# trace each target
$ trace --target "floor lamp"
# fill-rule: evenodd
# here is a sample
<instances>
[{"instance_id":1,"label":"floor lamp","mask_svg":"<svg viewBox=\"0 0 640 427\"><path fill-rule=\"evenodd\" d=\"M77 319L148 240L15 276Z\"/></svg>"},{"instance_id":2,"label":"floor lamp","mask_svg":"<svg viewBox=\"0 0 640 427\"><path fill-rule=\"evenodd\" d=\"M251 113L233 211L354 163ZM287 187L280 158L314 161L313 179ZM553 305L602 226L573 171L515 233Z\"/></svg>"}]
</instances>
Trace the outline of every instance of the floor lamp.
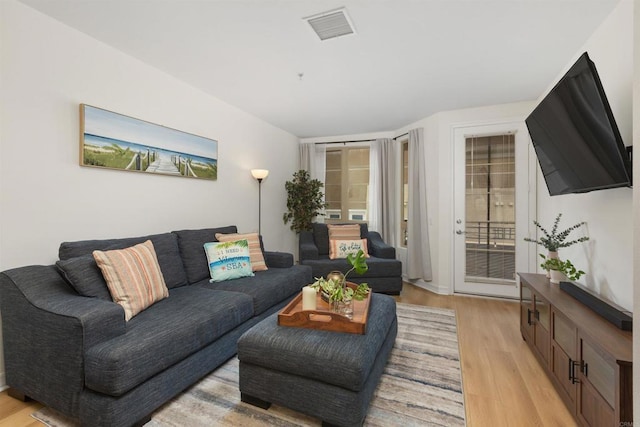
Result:
<instances>
[{"instance_id":1,"label":"floor lamp","mask_svg":"<svg viewBox=\"0 0 640 427\"><path fill-rule=\"evenodd\" d=\"M264 169L252 169L251 172L252 176L258 181L259 185L259 225L258 234L261 235L261 186L262 180L266 178L268 176L269 172L268 170Z\"/></svg>"}]
</instances>

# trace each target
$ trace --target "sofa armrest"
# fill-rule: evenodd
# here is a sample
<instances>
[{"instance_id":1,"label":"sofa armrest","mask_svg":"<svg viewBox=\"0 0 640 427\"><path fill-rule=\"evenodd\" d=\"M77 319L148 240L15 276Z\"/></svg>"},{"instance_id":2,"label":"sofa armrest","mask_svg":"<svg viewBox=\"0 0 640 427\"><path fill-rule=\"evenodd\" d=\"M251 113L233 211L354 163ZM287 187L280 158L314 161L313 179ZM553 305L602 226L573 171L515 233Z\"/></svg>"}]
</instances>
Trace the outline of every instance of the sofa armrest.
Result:
<instances>
[{"instance_id":1,"label":"sofa armrest","mask_svg":"<svg viewBox=\"0 0 640 427\"><path fill-rule=\"evenodd\" d=\"M113 302L79 296L60 276L54 266L29 266L13 269L0 273L0 311L2 315L2 325L5 360L6 381L9 386L47 405L59 408L73 414L77 412L78 396L84 386L84 354L89 347L124 333L126 329L123 308Z\"/></svg>"},{"instance_id":2,"label":"sofa armrest","mask_svg":"<svg viewBox=\"0 0 640 427\"><path fill-rule=\"evenodd\" d=\"M302 231L299 236L299 254L300 262L307 260L314 260L319 259L319 253L318 248L314 240L313 233L309 231Z\"/></svg>"},{"instance_id":3,"label":"sofa armrest","mask_svg":"<svg viewBox=\"0 0 640 427\"><path fill-rule=\"evenodd\" d=\"M262 254L264 254L265 262L268 268L288 268L294 266L294 259L292 253L270 251L266 251Z\"/></svg>"},{"instance_id":4,"label":"sofa armrest","mask_svg":"<svg viewBox=\"0 0 640 427\"><path fill-rule=\"evenodd\" d=\"M368 247L370 255L380 258L391 259L396 259L396 252L394 247L384 242L378 232L369 231L367 235L368 241Z\"/></svg>"}]
</instances>

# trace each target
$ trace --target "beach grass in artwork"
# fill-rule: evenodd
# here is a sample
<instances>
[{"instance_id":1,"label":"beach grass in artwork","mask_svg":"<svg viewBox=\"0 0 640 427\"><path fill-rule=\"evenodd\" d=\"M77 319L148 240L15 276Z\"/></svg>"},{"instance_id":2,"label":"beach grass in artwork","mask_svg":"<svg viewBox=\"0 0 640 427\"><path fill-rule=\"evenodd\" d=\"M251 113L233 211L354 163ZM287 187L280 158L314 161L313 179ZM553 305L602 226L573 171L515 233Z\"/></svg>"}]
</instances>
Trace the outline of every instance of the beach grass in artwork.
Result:
<instances>
[{"instance_id":1,"label":"beach grass in artwork","mask_svg":"<svg viewBox=\"0 0 640 427\"><path fill-rule=\"evenodd\" d=\"M196 178L217 180L217 141L172 129L98 108L82 104L80 108L81 116L81 166L89 166Z\"/></svg>"}]
</instances>

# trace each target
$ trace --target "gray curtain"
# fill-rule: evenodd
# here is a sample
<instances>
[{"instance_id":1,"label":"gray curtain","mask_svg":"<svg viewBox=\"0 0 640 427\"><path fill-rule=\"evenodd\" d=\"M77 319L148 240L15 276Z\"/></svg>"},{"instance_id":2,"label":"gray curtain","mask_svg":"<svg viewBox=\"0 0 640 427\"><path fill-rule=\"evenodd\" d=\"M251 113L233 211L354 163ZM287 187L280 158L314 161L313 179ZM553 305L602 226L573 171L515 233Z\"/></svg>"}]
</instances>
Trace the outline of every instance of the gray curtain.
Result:
<instances>
[{"instance_id":1,"label":"gray curtain","mask_svg":"<svg viewBox=\"0 0 640 427\"><path fill-rule=\"evenodd\" d=\"M408 204L408 221L407 226L408 232L407 255L407 274L409 279L422 279L428 281L432 281L432 270L429 239L427 211L425 160L425 151L423 137L423 128L409 130L408 151L409 149L408 182L409 199Z\"/></svg>"},{"instance_id":2,"label":"gray curtain","mask_svg":"<svg viewBox=\"0 0 640 427\"><path fill-rule=\"evenodd\" d=\"M326 160L326 148L324 144L306 143L299 144L299 168L308 171L312 179L316 179L324 184L325 180Z\"/></svg>"},{"instance_id":3,"label":"gray curtain","mask_svg":"<svg viewBox=\"0 0 640 427\"><path fill-rule=\"evenodd\" d=\"M325 184L326 159L326 146L322 144L308 143L301 143L299 146L299 168L308 171L311 179L316 179ZM323 223L325 217L320 215L315 218L315 222ZM323 194L326 194L326 190L323 188Z\"/></svg>"},{"instance_id":4,"label":"gray curtain","mask_svg":"<svg viewBox=\"0 0 640 427\"><path fill-rule=\"evenodd\" d=\"M394 246L397 244L395 235L396 223L396 210L394 185L396 172L397 163L394 148L394 141L389 138L382 138L371 142L370 149L370 165L369 188L368 207L369 217L368 221L369 229L379 232L386 243Z\"/></svg>"}]
</instances>

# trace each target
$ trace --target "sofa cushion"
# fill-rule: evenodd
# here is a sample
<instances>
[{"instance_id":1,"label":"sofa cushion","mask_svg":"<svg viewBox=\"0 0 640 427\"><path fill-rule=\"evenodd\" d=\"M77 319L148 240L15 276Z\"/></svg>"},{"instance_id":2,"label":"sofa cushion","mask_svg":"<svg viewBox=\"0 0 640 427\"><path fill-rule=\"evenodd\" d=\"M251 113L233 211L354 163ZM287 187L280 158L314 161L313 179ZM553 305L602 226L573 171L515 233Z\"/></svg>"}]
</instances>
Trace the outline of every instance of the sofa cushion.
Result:
<instances>
[{"instance_id":1,"label":"sofa cushion","mask_svg":"<svg viewBox=\"0 0 640 427\"><path fill-rule=\"evenodd\" d=\"M80 295L88 297L97 298L112 302L112 298L103 275L95 260L92 255L86 255L63 260L56 261L56 267L60 273L65 279Z\"/></svg>"},{"instance_id":2,"label":"sofa cushion","mask_svg":"<svg viewBox=\"0 0 640 427\"><path fill-rule=\"evenodd\" d=\"M127 323L127 330L125 334L93 346L87 350L85 358L85 383L88 388L98 392L118 397L141 383L201 349L252 317L253 313L251 297L240 293L213 290L195 286L188 286L170 290L170 296L142 312Z\"/></svg>"},{"instance_id":3,"label":"sofa cushion","mask_svg":"<svg viewBox=\"0 0 640 427\"><path fill-rule=\"evenodd\" d=\"M125 320L127 321L156 302L168 297L168 291L157 258L152 242L148 240L143 243L124 249L104 251L94 251L93 255L105 279L114 302L122 306L125 312Z\"/></svg>"},{"instance_id":4,"label":"sofa cushion","mask_svg":"<svg viewBox=\"0 0 640 427\"><path fill-rule=\"evenodd\" d=\"M59 256L60 260L66 260L77 257L91 255L94 250L98 250L102 251L127 248L137 244L142 243L147 240L151 240L154 246L160 267L162 271L165 282L168 288L174 288L188 284L187 278L178 246L177 236L171 233L160 234L138 237L116 239L90 240L71 242L63 242L59 248Z\"/></svg>"},{"instance_id":5,"label":"sofa cushion","mask_svg":"<svg viewBox=\"0 0 640 427\"><path fill-rule=\"evenodd\" d=\"M318 252L320 256L329 254L329 239L328 228L327 224L321 223L312 223L312 230L314 241L318 249ZM366 238L368 233L368 225L365 223L360 224L360 238Z\"/></svg>"},{"instance_id":6,"label":"sofa cushion","mask_svg":"<svg viewBox=\"0 0 640 427\"><path fill-rule=\"evenodd\" d=\"M217 282L225 280L230 280L253 275L250 258L249 245L247 239L236 240L238 241L216 242L209 242L204 244L204 248L210 272L211 282Z\"/></svg>"},{"instance_id":7,"label":"sofa cushion","mask_svg":"<svg viewBox=\"0 0 640 427\"><path fill-rule=\"evenodd\" d=\"M311 269L305 266L296 265L288 268L270 268L269 270L256 272L254 277L246 277L229 281L210 283L206 280L197 283L196 285L212 289L234 291L249 295L253 300L254 314L258 315L275 305L295 295L306 285L312 283Z\"/></svg>"},{"instance_id":8,"label":"sofa cushion","mask_svg":"<svg viewBox=\"0 0 640 427\"><path fill-rule=\"evenodd\" d=\"M262 271L268 269L264 259L263 250L261 246L261 240L257 233L231 234L216 233L217 240L221 242L227 242L240 239L244 239L248 240L252 270L253 271Z\"/></svg>"},{"instance_id":9,"label":"sofa cushion","mask_svg":"<svg viewBox=\"0 0 640 427\"><path fill-rule=\"evenodd\" d=\"M185 272L189 283L195 283L209 277L209 272L206 255L203 248L205 243L217 241L215 234L218 233L228 234L237 232L236 226L228 226L224 227L192 230L185 230L173 231L172 234L176 235L179 249L184 265Z\"/></svg>"}]
</instances>

